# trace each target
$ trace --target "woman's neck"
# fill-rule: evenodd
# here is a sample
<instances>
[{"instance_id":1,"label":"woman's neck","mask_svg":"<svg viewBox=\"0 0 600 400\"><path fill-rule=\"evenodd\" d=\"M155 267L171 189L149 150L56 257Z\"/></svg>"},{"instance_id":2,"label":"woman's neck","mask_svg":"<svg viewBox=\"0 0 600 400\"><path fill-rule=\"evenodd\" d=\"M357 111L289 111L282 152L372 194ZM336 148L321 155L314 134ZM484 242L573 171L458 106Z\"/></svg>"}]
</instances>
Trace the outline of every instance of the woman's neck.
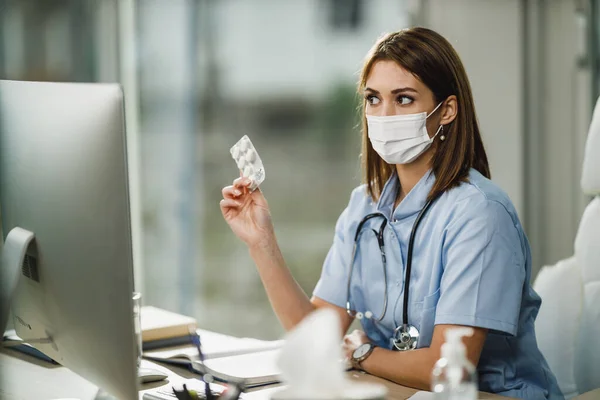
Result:
<instances>
[{"instance_id":1,"label":"woman's neck","mask_svg":"<svg viewBox=\"0 0 600 400\"><path fill-rule=\"evenodd\" d=\"M430 168L430 157L427 157L427 153L423 155L413 162L408 164L398 164L395 166L398 177L400 183L399 187L399 191L396 199L395 206L399 204L414 187L427 172Z\"/></svg>"}]
</instances>

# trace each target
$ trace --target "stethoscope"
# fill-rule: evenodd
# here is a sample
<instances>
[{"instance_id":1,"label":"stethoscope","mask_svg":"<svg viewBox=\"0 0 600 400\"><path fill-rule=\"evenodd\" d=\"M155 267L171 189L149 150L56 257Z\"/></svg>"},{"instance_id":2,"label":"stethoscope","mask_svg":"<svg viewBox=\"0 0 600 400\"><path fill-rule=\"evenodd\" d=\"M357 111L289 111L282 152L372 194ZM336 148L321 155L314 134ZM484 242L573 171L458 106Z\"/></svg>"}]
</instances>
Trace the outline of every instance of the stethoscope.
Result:
<instances>
[{"instance_id":1,"label":"stethoscope","mask_svg":"<svg viewBox=\"0 0 600 400\"><path fill-rule=\"evenodd\" d=\"M388 303L387 275L385 246L383 234L388 221L386 217L381 213L372 213L365 216L359 223L355 233L351 262L347 285L347 292L346 311L351 317L372 319L377 322L381 322L386 315ZM382 259L382 264L384 279L384 302L381 314L377 319L370 310L364 313L353 311L350 306L350 290L356 252L358 245L358 240L362 229L365 223L374 218L382 218L382 222L378 231L372 230L376 235ZM419 213L412 227L409 241L405 274L405 282L402 324L396 327L394 331L393 336L390 340L396 350L403 351L416 349L420 334L416 327L408 323L408 307L413 248L417 229L423 217L436 199L432 197L425 205Z\"/></svg>"}]
</instances>

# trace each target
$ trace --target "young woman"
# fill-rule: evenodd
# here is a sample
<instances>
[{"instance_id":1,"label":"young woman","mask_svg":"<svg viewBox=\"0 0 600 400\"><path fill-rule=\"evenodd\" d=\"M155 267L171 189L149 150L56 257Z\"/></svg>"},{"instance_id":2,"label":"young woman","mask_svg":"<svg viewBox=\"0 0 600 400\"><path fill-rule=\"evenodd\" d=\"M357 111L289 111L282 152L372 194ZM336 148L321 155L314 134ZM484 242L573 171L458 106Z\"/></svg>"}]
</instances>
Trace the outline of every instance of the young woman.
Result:
<instances>
[{"instance_id":1,"label":"young woman","mask_svg":"<svg viewBox=\"0 0 600 400\"><path fill-rule=\"evenodd\" d=\"M338 311L345 333L354 318L360 318L364 332L356 331L344 338L344 348L355 367L403 385L428 389L433 365L439 357L445 330L457 326L471 326L475 334L464 339L469 359L477 366L480 390L525 399L563 399L556 380L537 346L533 323L542 301L530 286L531 260L529 245L513 205L507 195L490 180L490 172L476 117L473 98L466 72L455 50L442 36L428 29L415 28L389 34L378 40L366 57L359 84L359 92L364 95L362 157L364 184L353 191L348 205L337 221L334 240L323 267L321 277L310 300L300 288L288 270L276 240L267 202L260 190L248 192L248 179L236 179L232 185L224 188L220 206L225 219L232 229L248 246L274 310L285 328L290 329L315 308L328 307Z\"/></svg>"}]
</instances>

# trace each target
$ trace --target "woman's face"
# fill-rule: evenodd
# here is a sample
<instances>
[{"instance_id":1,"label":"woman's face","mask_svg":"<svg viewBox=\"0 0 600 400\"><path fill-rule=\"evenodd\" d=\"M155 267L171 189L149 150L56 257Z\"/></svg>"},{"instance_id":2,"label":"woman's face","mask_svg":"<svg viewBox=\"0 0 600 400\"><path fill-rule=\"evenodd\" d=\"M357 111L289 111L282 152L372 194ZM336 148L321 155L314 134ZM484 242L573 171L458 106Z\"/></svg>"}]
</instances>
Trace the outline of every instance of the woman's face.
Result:
<instances>
[{"instance_id":1,"label":"woman's face","mask_svg":"<svg viewBox=\"0 0 600 400\"><path fill-rule=\"evenodd\" d=\"M420 113L425 112L429 115L437 105L431 90L411 73L404 69L394 61L386 60L379 60L373 65L366 81L364 92L366 106L365 111L366 115L383 116L388 116ZM435 133L439 125L441 117L440 109L445 107L440 107L435 114L427 118L427 126L430 136Z\"/></svg>"}]
</instances>

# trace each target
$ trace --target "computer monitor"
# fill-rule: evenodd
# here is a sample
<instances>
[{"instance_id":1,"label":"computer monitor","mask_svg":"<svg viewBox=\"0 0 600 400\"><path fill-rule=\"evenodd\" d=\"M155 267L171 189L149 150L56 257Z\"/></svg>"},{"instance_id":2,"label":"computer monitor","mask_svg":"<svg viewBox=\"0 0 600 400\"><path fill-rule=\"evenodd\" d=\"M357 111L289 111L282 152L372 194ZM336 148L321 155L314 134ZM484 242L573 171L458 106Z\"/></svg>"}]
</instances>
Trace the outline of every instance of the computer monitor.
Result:
<instances>
[{"instance_id":1,"label":"computer monitor","mask_svg":"<svg viewBox=\"0 0 600 400\"><path fill-rule=\"evenodd\" d=\"M10 301L16 332L23 339L49 339L47 343L34 344L42 352L119 399L128 400L137 398L136 349L133 314L133 267L128 188L123 96L120 86L115 84L88 84L0 81L0 208L4 240L0 278L1 297L0 326L3 332L6 327L6 302Z\"/></svg>"}]
</instances>

